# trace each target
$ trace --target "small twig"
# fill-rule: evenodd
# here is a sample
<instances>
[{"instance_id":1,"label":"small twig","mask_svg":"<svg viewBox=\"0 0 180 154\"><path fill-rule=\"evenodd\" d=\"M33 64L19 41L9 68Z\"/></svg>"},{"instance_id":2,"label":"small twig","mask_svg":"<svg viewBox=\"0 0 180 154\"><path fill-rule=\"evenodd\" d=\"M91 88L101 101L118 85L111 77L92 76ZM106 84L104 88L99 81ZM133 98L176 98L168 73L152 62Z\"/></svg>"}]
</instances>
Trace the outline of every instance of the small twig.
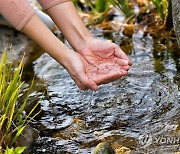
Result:
<instances>
[{"instance_id":1,"label":"small twig","mask_svg":"<svg viewBox=\"0 0 180 154\"><path fill-rule=\"evenodd\" d=\"M46 87L46 93L49 103L51 109L54 117L53 120L57 121L57 116L53 107L52 102L50 99L49 91L48 90L47 86ZM48 84L44 81L45 85L46 85Z\"/></svg>"}]
</instances>

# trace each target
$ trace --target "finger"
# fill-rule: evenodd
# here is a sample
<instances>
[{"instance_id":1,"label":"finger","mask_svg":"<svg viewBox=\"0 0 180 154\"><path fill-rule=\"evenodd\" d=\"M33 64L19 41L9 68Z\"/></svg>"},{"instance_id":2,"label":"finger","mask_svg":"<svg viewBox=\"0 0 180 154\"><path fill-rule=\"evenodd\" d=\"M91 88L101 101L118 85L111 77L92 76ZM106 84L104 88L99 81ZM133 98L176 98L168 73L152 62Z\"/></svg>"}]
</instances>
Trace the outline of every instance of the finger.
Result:
<instances>
[{"instance_id":1,"label":"finger","mask_svg":"<svg viewBox=\"0 0 180 154\"><path fill-rule=\"evenodd\" d=\"M126 70L121 70L123 74L123 76L124 76L128 75L128 71Z\"/></svg>"},{"instance_id":2,"label":"finger","mask_svg":"<svg viewBox=\"0 0 180 154\"><path fill-rule=\"evenodd\" d=\"M122 76L124 76L128 74L128 70L127 70L120 68L114 68L113 70L116 74L118 71L119 75L121 72ZM127 67L129 67L128 65Z\"/></svg>"},{"instance_id":3,"label":"finger","mask_svg":"<svg viewBox=\"0 0 180 154\"><path fill-rule=\"evenodd\" d=\"M113 71L112 71L107 74L97 74L93 79L97 85L104 84L104 83L108 83L117 79L123 76L124 75L125 75L127 74L123 71L125 70L122 70L117 72Z\"/></svg>"},{"instance_id":4,"label":"finger","mask_svg":"<svg viewBox=\"0 0 180 154\"><path fill-rule=\"evenodd\" d=\"M75 76L71 76L75 83L78 87L79 89L84 90L88 90L89 88L82 84L80 80L77 80L79 79Z\"/></svg>"},{"instance_id":5,"label":"finger","mask_svg":"<svg viewBox=\"0 0 180 154\"><path fill-rule=\"evenodd\" d=\"M127 60L121 59L117 59L117 63L121 66L127 66L129 63Z\"/></svg>"},{"instance_id":6,"label":"finger","mask_svg":"<svg viewBox=\"0 0 180 154\"><path fill-rule=\"evenodd\" d=\"M122 76L120 77L115 77L110 79L112 80L107 80L106 83L109 83L121 78ZM128 72L123 70L122 72L123 72L123 77L124 76L128 74Z\"/></svg>"},{"instance_id":7,"label":"finger","mask_svg":"<svg viewBox=\"0 0 180 154\"><path fill-rule=\"evenodd\" d=\"M130 66L129 65L121 67L123 70L128 71L130 68Z\"/></svg>"},{"instance_id":8,"label":"finger","mask_svg":"<svg viewBox=\"0 0 180 154\"><path fill-rule=\"evenodd\" d=\"M129 62L129 65L132 65L132 63L130 59L128 57L120 48L120 47L115 44L115 55L119 58L126 60Z\"/></svg>"},{"instance_id":9,"label":"finger","mask_svg":"<svg viewBox=\"0 0 180 154\"><path fill-rule=\"evenodd\" d=\"M86 72L82 72L78 73L80 74L78 78L83 86L84 87L91 89L95 91L99 90L98 89L98 86L97 85L92 79L88 78L88 76L84 73Z\"/></svg>"},{"instance_id":10,"label":"finger","mask_svg":"<svg viewBox=\"0 0 180 154\"><path fill-rule=\"evenodd\" d=\"M116 71L117 70L118 71L124 69L122 70L128 71L130 68L129 64L128 66L128 61L120 59L117 59L115 65L114 63L114 67L113 70ZM112 68L111 67L111 69L112 69Z\"/></svg>"}]
</instances>

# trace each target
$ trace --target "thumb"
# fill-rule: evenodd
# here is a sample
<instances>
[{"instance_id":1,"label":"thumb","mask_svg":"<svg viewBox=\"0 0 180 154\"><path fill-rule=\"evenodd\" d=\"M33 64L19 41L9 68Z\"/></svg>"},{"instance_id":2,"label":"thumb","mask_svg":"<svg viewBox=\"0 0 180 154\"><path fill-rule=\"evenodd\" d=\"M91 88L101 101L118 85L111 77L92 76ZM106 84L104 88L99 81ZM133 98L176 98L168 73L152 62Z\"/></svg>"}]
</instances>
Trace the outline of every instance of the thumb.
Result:
<instances>
[{"instance_id":1,"label":"thumb","mask_svg":"<svg viewBox=\"0 0 180 154\"><path fill-rule=\"evenodd\" d=\"M132 62L131 61L126 54L122 51L120 47L115 44L114 43L115 54L118 58L126 60L129 62L129 65L132 65Z\"/></svg>"},{"instance_id":2,"label":"thumb","mask_svg":"<svg viewBox=\"0 0 180 154\"><path fill-rule=\"evenodd\" d=\"M79 75L79 79L82 85L82 86L87 87L90 89L94 90L95 91L99 90L98 89L98 86L97 85L92 79L88 78L88 76L84 73L86 72L82 72L78 74L81 74Z\"/></svg>"}]
</instances>

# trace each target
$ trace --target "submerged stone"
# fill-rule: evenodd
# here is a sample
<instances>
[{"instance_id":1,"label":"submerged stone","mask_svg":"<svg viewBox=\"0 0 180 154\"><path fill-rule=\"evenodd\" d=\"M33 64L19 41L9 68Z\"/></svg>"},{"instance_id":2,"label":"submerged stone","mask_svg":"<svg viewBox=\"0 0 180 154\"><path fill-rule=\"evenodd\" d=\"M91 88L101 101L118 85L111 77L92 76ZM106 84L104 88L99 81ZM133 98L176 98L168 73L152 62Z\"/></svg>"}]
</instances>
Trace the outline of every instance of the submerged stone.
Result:
<instances>
[{"instance_id":1,"label":"submerged stone","mask_svg":"<svg viewBox=\"0 0 180 154\"><path fill-rule=\"evenodd\" d=\"M20 136L18 138L16 141L16 147L26 147L25 151L23 152L26 154L28 154L30 149L31 149L33 144L37 138L38 136L38 132L30 126L28 125L27 125Z\"/></svg>"},{"instance_id":2,"label":"submerged stone","mask_svg":"<svg viewBox=\"0 0 180 154\"><path fill-rule=\"evenodd\" d=\"M106 142L101 142L103 143L100 143L97 145L92 153L93 154L115 154L115 152L112 148L110 144Z\"/></svg>"}]
</instances>

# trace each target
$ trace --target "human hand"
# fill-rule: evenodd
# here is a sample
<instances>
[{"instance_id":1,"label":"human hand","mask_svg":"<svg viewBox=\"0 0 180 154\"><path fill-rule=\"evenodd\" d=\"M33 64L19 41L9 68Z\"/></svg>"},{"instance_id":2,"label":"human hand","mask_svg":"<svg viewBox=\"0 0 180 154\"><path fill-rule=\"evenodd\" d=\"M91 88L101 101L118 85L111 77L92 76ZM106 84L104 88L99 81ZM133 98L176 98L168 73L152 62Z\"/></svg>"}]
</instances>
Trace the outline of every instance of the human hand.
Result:
<instances>
[{"instance_id":1,"label":"human hand","mask_svg":"<svg viewBox=\"0 0 180 154\"><path fill-rule=\"evenodd\" d=\"M84 54L85 59L78 53L71 51L60 42L49 30L44 24L37 16L38 15L34 15L21 31L23 32L35 41L46 51L55 59L66 68L73 79L79 88L83 90L89 89L96 90L98 89L97 85L111 81L126 74L129 67L127 64L129 62L122 60L118 60L118 56L114 56L114 49L111 54L109 49L111 45L101 42L99 44L95 41L88 44L87 48L81 51L88 51L87 54L90 53L90 58ZM33 28L34 25L37 25L37 27ZM83 46L83 43L80 43L77 45L82 44ZM122 58L124 57L120 55Z\"/></svg>"},{"instance_id":2,"label":"human hand","mask_svg":"<svg viewBox=\"0 0 180 154\"><path fill-rule=\"evenodd\" d=\"M109 60L111 61L106 62L107 65L114 67L111 71L105 69L101 70L101 68L98 69L97 67L90 64L82 57L79 53L71 51L68 51L66 57L66 58L62 64L67 70L71 77L79 88L82 90L92 89L92 90L96 91L98 88L98 84L102 83L106 83L112 81L112 80L122 76L122 75L127 74L127 73L128 72L123 69L119 68L119 64L114 64L113 66L110 64L108 64L114 61ZM126 67L125 65L124 67Z\"/></svg>"},{"instance_id":3,"label":"human hand","mask_svg":"<svg viewBox=\"0 0 180 154\"><path fill-rule=\"evenodd\" d=\"M114 43L111 43L106 41L94 39L90 39L85 45L84 48L78 51L87 62L92 66L93 66L93 72L91 67L91 70L87 71L87 75L90 76L97 85L104 83L108 83L117 79L123 76L128 74L128 71L132 63L126 55L119 47L119 46Z\"/></svg>"},{"instance_id":4,"label":"human hand","mask_svg":"<svg viewBox=\"0 0 180 154\"><path fill-rule=\"evenodd\" d=\"M93 66L89 65L87 62L79 53L69 50L66 55L66 56L61 64L64 66L78 87L78 88L82 90L86 90L91 89L95 91L98 89L97 84L92 80L91 73L89 72L93 72ZM88 76L87 77L87 72L90 75Z\"/></svg>"}]
</instances>

